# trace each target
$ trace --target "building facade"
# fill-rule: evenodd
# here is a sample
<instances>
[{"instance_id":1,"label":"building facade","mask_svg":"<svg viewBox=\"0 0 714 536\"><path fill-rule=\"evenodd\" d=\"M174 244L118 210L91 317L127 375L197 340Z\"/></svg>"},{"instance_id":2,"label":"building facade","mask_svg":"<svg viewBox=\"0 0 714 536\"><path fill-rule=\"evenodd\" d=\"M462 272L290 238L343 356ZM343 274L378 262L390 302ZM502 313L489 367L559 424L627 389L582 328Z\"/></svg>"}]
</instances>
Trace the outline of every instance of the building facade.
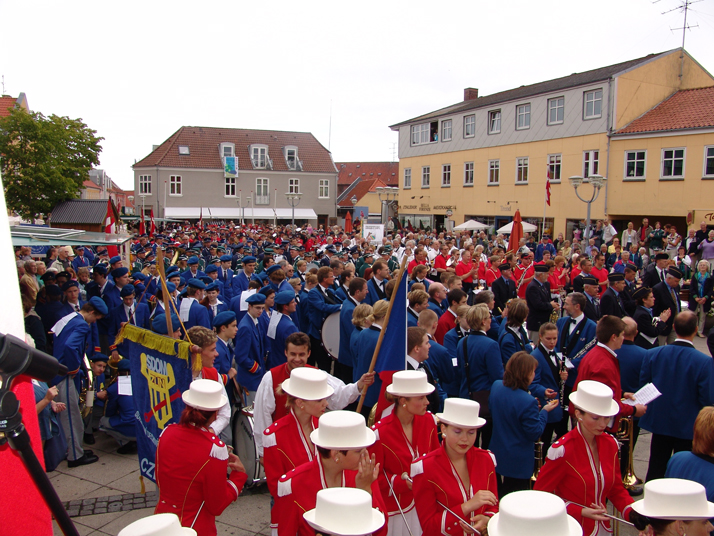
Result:
<instances>
[{"instance_id":1,"label":"building facade","mask_svg":"<svg viewBox=\"0 0 714 536\"><path fill-rule=\"evenodd\" d=\"M634 219L636 229L642 217L667 219L661 223L685 224L688 213L714 196L714 184L702 176L703 151L714 143L714 125L701 127L692 119L683 130L672 124L656 133L630 132L626 128L678 93L714 85L714 78L685 51L678 49L482 97L475 88L466 88L463 101L390 127L399 133L400 179L400 220L415 225L444 227L449 210L456 225L471 218L499 227L510 221L518 208L524 220L542 226L545 217L545 228L570 235L574 226L585 219L586 205L578 199L567 177L601 175L609 179L592 207L592 219L610 216L619 227ZM677 177L661 176L669 153L664 149L681 147L687 143L686 159L698 160L698 166L688 164ZM648 161L645 175L628 180L625 159L641 157L644 149ZM547 179L551 185L551 206L545 204ZM593 190L586 183L579 192L585 197ZM696 113L683 106L682 115Z\"/></svg>"},{"instance_id":2,"label":"building facade","mask_svg":"<svg viewBox=\"0 0 714 536\"><path fill-rule=\"evenodd\" d=\"M310 133L200 127L186 127L181 128L134 166L136 212L148 213L151 208L161 217L184 220L213 219L288 223L294 215L296 223L309 222L313 225L333 225L336 220L337 171L330 152ZM292 201L298 203L293 208L287 194L302 194Z\"/></svg>"}]
</instances>

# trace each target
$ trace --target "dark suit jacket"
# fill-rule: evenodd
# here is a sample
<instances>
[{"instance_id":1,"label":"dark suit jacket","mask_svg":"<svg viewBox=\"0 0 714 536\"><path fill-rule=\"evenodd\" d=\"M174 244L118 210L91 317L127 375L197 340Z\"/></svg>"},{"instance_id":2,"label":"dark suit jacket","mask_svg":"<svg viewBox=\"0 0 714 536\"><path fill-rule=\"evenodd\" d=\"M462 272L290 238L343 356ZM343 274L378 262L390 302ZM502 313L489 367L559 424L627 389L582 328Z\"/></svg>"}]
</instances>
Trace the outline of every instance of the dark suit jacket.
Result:
<instances>
[{"instance_id":1,"label":"dark suit jacket","mask_svg":"<svg viewBox=\"0 0 714 536\"><path fill-rule=\"evenodd\" d=\"M509 300L517 297L516 284L512 279L504 280L503 277L498 277L492 284L491 289L494 295L495 302L494 309L495 314L501 314Z\"/></svg>"},{"instance_id":2,"label":"dark suit jacket","mask_svg":"<svg viewBox=\"0 0 714 536\"><path fill-rule=\"evenodd\" d=\"M661 282L656 284L652 289L653 294L655 298L655 303L653 309L653 314L655 317L660 315L665 309L671 309L672 313L666 324L666 328L662 330L661 335L667 335L671 332L674 318L680 309L680 304L679 289L674 289L677 302L673 302L668 288L665 282Z\"/></svg>"},{"instance_id":3,"label":"dark suit jacket","mask_svg":"<svg viewBox=\"0 0 714 536\"><path fill-rule=\"evenodd\" d=\"M636 309L636 300L632 297L632 293L633 293L636 287L634 283L630 287L626 281L624 290L620 293L625 309L627 315L632 316Z\"/></svg>"},{"instance_id":4,"label":"dark suit jacket","mask_svg":"<svg viewBox=\"0 0 714 536\"><path fill-rule=\"evenodd\" d=\"M658 322L653 325L653 318L649 311L642 306L638 306L634 313L633 318L637 324L638 330L638 334L635 339L635 344L647 350L652 348L658 346L657 336L662 335L667 326L664 322ZM643 334L655 339L654 343L652 343L643 337Z\"/></svg>"},{"instance_id":5,"label":"dark suit jacket","mask_svg":"<svg viewBox=\"0 0 714 536\"><path fill-rule=\"evenodd\" d=\"M528 331L537 331L541 325L549 321L553 306L551 303L550 286L548 282L542 284L534 279L528 285L526 292L526 300L528 305L529 311L526 323Z\"/></svg>"},{"instance_id":6,"label":"dark suit jacket","mask_svg":"<svg viewBox=\"0 0 714 536\"><path fill-rule=\"evenodd\" d=\"M607 288L603 293L600 300L600 308L602 316L609 315L617 316L619 318L626 316L626 312L624 308L624 304L621 299L621 295L617 296L612 288Z\"/></svg>"},{"instance_id":7,"label":"dark suit jacket","mask_svg":"<svg viewBox=\"0 0 714 536\"><path fill-rule=\"evenodd\" d=\"M663 281L659 276L659 273L657 272L655 264L653 260L646 268L642 277L642 284L647 287L652 288L657 284Z\"/></svg>"},{"instance_id":8,"label":"dark suit jacket","mask_svg":"<svg viewBox=\"0 0 714 536\"><path fill-rule=\"evenodd\" d=\"M586 304L583 312L587 318L597 323L602 315L601 310L598 305L597 308L591 303L589 296L586 296Z\"/></svg>"}]
</instances>

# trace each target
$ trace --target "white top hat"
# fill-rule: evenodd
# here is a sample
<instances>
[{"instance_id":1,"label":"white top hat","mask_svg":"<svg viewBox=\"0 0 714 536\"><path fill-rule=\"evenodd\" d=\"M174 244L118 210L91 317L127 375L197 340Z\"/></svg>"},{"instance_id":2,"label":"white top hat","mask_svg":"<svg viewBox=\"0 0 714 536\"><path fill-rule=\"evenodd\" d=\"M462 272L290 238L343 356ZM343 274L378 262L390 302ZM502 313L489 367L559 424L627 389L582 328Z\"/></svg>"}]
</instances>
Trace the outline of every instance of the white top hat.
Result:
<instances>
[{"instance_id":1,"label":"white top hat","mask_svg":"<svg viewBox=\"0 0 714 536\"><path fill-rule=\"evenodd\" d=\"M437 413L436 417L443 423L466 428L479 428L486 424L486 420L479 417L480 405L478 402L466 399L458 398L447 398L444 402L444 409L442 413Z\"/></svg>"},{"instance_id":2,"label":"white top hat","mask_svg":"<svg viewBox=\"0 0 714 536\"><path fill-rule=\"evenodd\" d=\"M376 441L376 435L366 424L364 417L358 413L350 411L339 410L326 413L319 418L318 428L311 433L310 437L314 445L327 449L342 450L354 450L369 447Z\"/></svg>"},{"instance_id":3,"label":"white top hat","mask_svg":"<svg viewBox=\"0 0 714 536\"><path fill-rule=\"evenodd\" d=\"M428 382L426 372L417 370L398 371L393 376L392 384L385 389L390 394L396 396L410 397L415 396L424 396L430 394L434 391L435 387Z\"/></svg>"},{"instance_id":4,"label":"white top hat","mask_svg":"<svg viewBox=\"0 0 714 536\"><path fill-rule=\"evenodd\" d=\"M372 496L367 492L361 489L340 487L323 489L317 492L315 509L305 512L303 516L307 523L317 531L340 536L358 536L369 535L378 530L384 525L385 515L378 510L372 508Z\"/></svg>"},{"instance_id":5,"label":"white top hat","mask_svg":"<svg viewBox=\"0 0 714 536\"><path fill-rule=\"evenodd\" d=\"M688 480L673 478L662 478L647 482L644 487L644 498L631 505L633 509L644 516L661 519L684 520L707 518L714 518L714 503L708 502L704 485Z\"/></svg>"},{"instance_id":6,"label":"white top hat","mask_svg":"<svg viewBox=\"0 0 714 536\"><path fill-rule=\"evenodd\" d=\"M596 381L589 380L585 380L577 383L577 390L569 395L569 400L577 407L585 411L599 416L608 417L616 415L619 411L619 406L613 399L613 392L611 388L604 384Z\"/></svg>"},{"instance_id":7,"label":"white top hat","mask_svg":"<svg viewBox=\"0 0 714 536\"><path fill-rule=\"evenodd\" d=\"M502 498L499 504L499 512L490 519L488 525L488 532L490 536L521 536L525 535L534 536L582 536L582 529L576 520L567 514L564 501L556 495L540 491L517 491L509 494Z\"/></svg>"},{"instance_id":8,"label":"white top hat","mask_svg":"<svg viewBox=\"0 0 714 536\"><path fill-rule=\"evenodd\" d=\"M223 388L221 384L215 381L206 379L199 379L192 382L188 391L184 391L182 398L185 404L197 409L210 411L217 410L224 406L228 401L227 397L223 394Z\"/></svg>"},{"instance_id":9,"label":"white top hat","mask_svg":"<svg viewBox=\"0 0 714 536\"><path fill-rule=\"evenodd\" d=\"M290 377L281 384L283 391L289 395L305 400L321 400L330 396L334 393L334 389L328 385L328 374L321 370L307 367L300 367L292 371Z\"/></svg>"},{"instance_id":10,"label":"white top hat","mask_svg":"<svg viewBox=\"0 0 714 536\"><path fill-rule=\"evenodd\" d=\"M162 513L149 516L138 520L130 524L120 531L118 536L196 536L196 531L190 528L182 527L177 514L167 513Z\"/></svg>"}]
</instances>

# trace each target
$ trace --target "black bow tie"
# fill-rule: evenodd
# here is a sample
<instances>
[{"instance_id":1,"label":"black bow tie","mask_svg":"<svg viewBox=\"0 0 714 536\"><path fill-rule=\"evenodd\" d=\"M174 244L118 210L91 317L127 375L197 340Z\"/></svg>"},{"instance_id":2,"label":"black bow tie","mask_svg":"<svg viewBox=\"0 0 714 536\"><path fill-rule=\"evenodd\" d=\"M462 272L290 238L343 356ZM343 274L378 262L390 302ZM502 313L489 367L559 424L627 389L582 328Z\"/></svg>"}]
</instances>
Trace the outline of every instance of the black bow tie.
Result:
<instances>
[{"instance_id":1,"label":"black bow tie","mask_svg":"<svg viewBox=\"0 0 714 536\"><path fill-rule=\"evenodd\" d=\"M577 320L576 319L571 317L570 322L572 324L577 324Z\"/></svg>"}]
</instances>

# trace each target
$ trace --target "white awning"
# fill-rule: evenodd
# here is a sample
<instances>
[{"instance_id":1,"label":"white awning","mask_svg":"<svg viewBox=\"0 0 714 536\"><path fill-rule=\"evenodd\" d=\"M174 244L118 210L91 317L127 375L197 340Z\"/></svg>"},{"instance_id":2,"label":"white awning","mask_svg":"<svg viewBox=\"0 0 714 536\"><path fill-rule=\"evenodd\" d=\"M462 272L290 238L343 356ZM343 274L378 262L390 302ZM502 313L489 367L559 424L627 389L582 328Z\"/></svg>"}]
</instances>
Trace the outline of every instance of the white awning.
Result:
<instances>
[{"instance_id":1,"label":"white awning","mask_svg":"<svg viewBox=\"0 0 714 536\"><path fill-rule=\"evenodd\" d=\"M242 215L244 219L257 219L268 220L276 218L288 220L292 218L292 208L255 208L247 207L243 209L236 207L166 207L165 212L165 217L175 219L198 219L202 216L204 220L215 219L226 219L239 220ZM317 216L313 209L301 208L295 208L295 219L300 220L317 220Z\"/></svg>"}]
</instances>

